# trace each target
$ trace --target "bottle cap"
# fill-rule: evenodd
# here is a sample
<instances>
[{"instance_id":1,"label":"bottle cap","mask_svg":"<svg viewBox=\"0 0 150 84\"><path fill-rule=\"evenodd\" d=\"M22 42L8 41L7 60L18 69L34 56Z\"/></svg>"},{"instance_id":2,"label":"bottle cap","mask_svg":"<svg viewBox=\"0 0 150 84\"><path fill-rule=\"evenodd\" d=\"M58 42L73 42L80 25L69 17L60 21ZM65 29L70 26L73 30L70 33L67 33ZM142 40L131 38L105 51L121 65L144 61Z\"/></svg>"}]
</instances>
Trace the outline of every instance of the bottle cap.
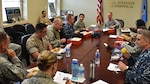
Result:
<instances>
[{"instance_id":1,"label":"bottle cap","mask_svg":"<svg viewBox=\"0 0 150 84\"><path fill-rule=\"evenodd\" d=\"M81 62L80 67L83 67L83 64Z\"/></svg>"}]
</instances>

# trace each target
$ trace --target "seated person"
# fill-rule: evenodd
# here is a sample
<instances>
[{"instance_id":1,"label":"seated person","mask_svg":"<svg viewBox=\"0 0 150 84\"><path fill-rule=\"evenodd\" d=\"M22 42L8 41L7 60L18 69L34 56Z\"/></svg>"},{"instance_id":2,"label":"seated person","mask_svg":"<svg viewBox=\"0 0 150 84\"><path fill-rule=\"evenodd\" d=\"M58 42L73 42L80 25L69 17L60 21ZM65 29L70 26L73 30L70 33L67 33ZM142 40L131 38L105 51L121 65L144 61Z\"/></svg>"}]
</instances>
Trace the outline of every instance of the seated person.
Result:
<instances>
[{"instance_id":1,"label":"seated person","mask_svg":"<svg viewBox=\"0 0 150 84\"><path fill-rule=\"evenodd\" d=\"M67 18L67 22L63 27L62 32L63 30L64 35L67 39L72 38L78 35L79 35L79 31L74 29L74 18L73 14L68 14Z\"/></svg>"},{"instance_id":2,"label":"seated person","mask_svg":"<svg viewBox=\"0 0 150 84\"><path fill-rule=\"evenodd\" d=\"M112 12L108 12L107 17L108 19L105 21L104 26L107 28L112 28L110 29L119 28L120 24L117 20L113 19L112 16L113 15Z\"/></svg>"},{"instance_id":3,"label":"seated person","mask_svg":"<svg viewBox=\"0 0 150 84\"><path fill-rule=\"evenodd\" d=\"M37 62L38 66L39 70L40 69L36 75L28 79L26 79L20 84L58 84L54 82L53 79L54 76L57 70L57 64L58 66L56 54L53 53L49 51L45 50L46 51L42 51L37 60L38 64ZM69 80L68 81L67 79L66 84L74 84Z\"/></svg>"},{"instance_id":4,"label":"seated person","mask_svg":"<svg viewBox=\"0 0 150 84\"><path fill-rule=\"evenodd\" d=\"M78 31L82 30L85 30L86 29L85 26L84 21L83 23L84 17L85 17L83 13L79 14L79 19L75 22L74 27L75 25L75 30L80 30Z\"/></svg>"},{"instance_id":5,"label":"seated person","mask_svg":"<svg viewBox=\"0 0 150 84\"><path fill-rule=\"evenodd\" d=\"M19 57L21 56L22 50L21 46L19 44L11 43L10 43L8 48L14 50L16 52L16 56ZM0 32L5 32L3 28L0 28Z\"/></svg>"},{"instance_id":6,"label":"seated person","mask_svg":"<svg viewBox=\"0 0 150 84\"><path fill-rule=\"evenodd\" d=\"M32 63L36 62L37 59L40 52L44 50L51 50L52 48L51 44L49 42L47 36L46 38L47 30L47 25L43 24L44 23L40 23L36 25L36 30L35 28L36 31L32 36L31 35L27 41L26 46L28 51L30 55L30 63Z\"/></svg>"},{"instance_id":7,"label":"seated person","mask_svg":"<svg viewBox=\"0 0 150 84\"><path fill-rule=\"evenodd\" d=\"M124 63L120 61L118 64L118 66L121 70L122 71L126 71L126 78L125 83L132 84L149 84L150 82L150 37L149 39L150 35L150 31L146 30L143 30L139 31L136 37L136 43L137 45L142 51L139 56L139 57L133 66L134 67L127 67Z\"/></svg>"},{"instance_id":8,"label":"seated person","mask_svg":"<svg viewBox=\"0 0 150 84\"><path fill-rule=\"evenodd\" d=\"M60 47L61 44L66 43L66 38L64 38L60 39L60 33L59 33L62 28L63 24L62 25L62 20L59 18L55 18L52 25L52 28L48 28L47 34L49 41L51 44L53 48L58 47Z\"/></svg>"},{"instance_id":9,"label":"seated person","mask_svg":"<svg viewBox=\"0 0 150 84\"><path fill-rule=\"evenodd\" d=\"M24 72L25 68L23 64L18 58L16 55L16 52L15 54L14 50L8 48L10 41L10 40L9 36L5 33L0 32L0 84L12 84L13 80L14 82L21 81L24 79Z\"/></svg>"},{"instance_id":10,"label":"seated person","mask_svg":"<svg viewBox=\"0 0 150 84\"><path fill-rule=\"evenodd\" d=\"M40 18L40 23L43 23L47 25L51 25L52 23L46 15L47 14L45 10L42 11L42 16Z\"/></svg>"},{"instance_id":11,"label":"seated person","mask_svg":"<svg viewBox=\"0 0 150 84\"><path fill-rule=\"evenodd\" d=\"M137 19L136 22L136 28L140 27L141 26L145 26L146 28L145 22L141 19Z\"/></svg>"},{"instance_id":12,"label":"seated person","mask_svg":"<svg viewBox=\"0 0 150 84\"><path fill-rule=\"evenodd\" d=\"M120 41L119 44L123 47L127 49L127 50L130 54L128 54L129 56L131 53L131 56L129 59L127 55L128 60L128 64L129 66L132 65L130 66L134 65L134 64L136 61L138 57L141 52L141 49L137 46L135 42L135 39L136 35L135 37L131 37L132 39L129 43L129 44L126 42ZM143 30L147 30L148 29L144 26L140 26L142 27L138 26L140 27L136 29L137 32L136 33L139 31Z\"/></svg>"}]
</instances>

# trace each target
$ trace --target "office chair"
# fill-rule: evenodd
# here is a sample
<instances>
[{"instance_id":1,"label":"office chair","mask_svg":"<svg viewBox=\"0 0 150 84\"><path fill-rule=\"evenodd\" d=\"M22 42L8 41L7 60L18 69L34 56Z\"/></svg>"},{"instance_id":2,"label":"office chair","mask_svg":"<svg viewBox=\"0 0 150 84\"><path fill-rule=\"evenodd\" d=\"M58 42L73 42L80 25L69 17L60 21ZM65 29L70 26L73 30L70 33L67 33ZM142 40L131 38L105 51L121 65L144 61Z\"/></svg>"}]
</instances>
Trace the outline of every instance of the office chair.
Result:
<instances>
[{"instance_id":1,"label":"office chair","mask_svg":"<svg viewBox=\"0 0 150 84\"><path fill-rule=\"evenodd\" d=\"M35 31L35 29L33 25L29 23L24 25L26 33L27 34L33 34Z\"/></svg>"},{"instance_id":2,"label":"office chair","mask_svg":"<svg viewBox=\"0 0 150 84\"><path fill-rule=\"evenodd\" d=\"M22 52L22 58L25 58L27 65L27 66L30 65L29 54L26 48L26 44L27 40L32 34L28 34L21 37L21 39Z\"/></svg>"},{"instance_id":3,"label":"office chair","mask_svg":"<svg viewBox=\"0 0 150 84\"><path fill-rule=\"evenodd\" d=\"M120 19L116 19L120 24L122 29L124 26L124 21Z\"/></svg>"},{"instance_id":4,"label":"office chair","mask_svg":"<svg viewBox=\"0 0 150 84\"><path fill-rule=\"evenodd\" d=\"M13 39L15 34L12 28L13 27L7 27L5 28L4 29L4 30L9 36L12 41Z\"/></svg>"},{"instance_id":5,"label":"office chair","mask_svg":"<svg viewBox=\"0 0 150 84\"><path fill-rule=\"evenodd\" d=\"M77 14L74 18L74 23L77 21L78 17L78 16Z\"/></svg>"},{"instance_id":6,"label":"office chair","mask_svg":"<svg viewBox=\"0 0 150 84\"><path fill-rule=\"evenodd\" d=\"M17 24L12 27L12 28L15 34L15 35L14 39L13 37L14 43L21 44L20 41L21 41L21 37L25 35L25 29L23 25Z\"/></svg>"}]
</instances>

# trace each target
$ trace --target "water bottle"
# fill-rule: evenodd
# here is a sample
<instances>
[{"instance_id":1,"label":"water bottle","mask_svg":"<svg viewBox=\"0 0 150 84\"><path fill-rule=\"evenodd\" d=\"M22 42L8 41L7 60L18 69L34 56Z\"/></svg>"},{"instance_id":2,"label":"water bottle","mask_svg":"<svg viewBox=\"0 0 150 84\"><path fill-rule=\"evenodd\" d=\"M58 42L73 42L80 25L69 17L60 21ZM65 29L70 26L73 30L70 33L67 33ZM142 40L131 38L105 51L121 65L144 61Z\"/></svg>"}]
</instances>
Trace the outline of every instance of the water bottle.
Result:
<instances>
[{"instance_id":1,"label":"water bottle","mask_svg":"<svg viewBox=\"0 0 150 84\"><path fill-rule=\"evenodd\" d=\"M100 63L100 53L98 48L95 53L95 64L99 65Z\"/></svg>"},{"instance_id":2,"label":"water bottle","mask_svg":"<svg viewBox=\"0 0 150 84\"><path fill-rule=\"evenodd\" d=\"M78 60L76 59L72 59L72 79L74 80L78 80L78 67L79 69Z\"/></svg>"},{"instance_id":3,"label":"water bottle","mask_svg":"<svg viewBox=\"0 0 150 84\"><path fill-rule=\"evenodd\" d=\"M85 71L83 64L80 64L79 69L79 77L78 75L79 79L84 79L84 75Z\"/></svg>"},{"instance_id":4,"label":"water bottle","mask_svg":"<svg viewBox=\"0 0 150 84\"><path fill-rule=\"evenodd\" d=\"M89 73L90 77L90 80L94 80L95 78L95 63L93 59L90 64L90 75Z\"/></svg>"},{"instance_id":5,"label":"water bottle","mask_svg":"<svg viewBox=\"0 0 150 84\"><path fill-rule=\"evenodd\" d=\"M70 47L67 47L66 50L66 57L70 57Z\"/></svg>"},{"instance_id":6,"label":"water bottle","mask_svg":"<svg viewBox=\"0 0 150 84\"><path fill-rule=\"evenodd\" d=\"M121 35L121 30L122 29L118 28L116 30L116 35L119 36Z\"/></svg>"}]
</instances>

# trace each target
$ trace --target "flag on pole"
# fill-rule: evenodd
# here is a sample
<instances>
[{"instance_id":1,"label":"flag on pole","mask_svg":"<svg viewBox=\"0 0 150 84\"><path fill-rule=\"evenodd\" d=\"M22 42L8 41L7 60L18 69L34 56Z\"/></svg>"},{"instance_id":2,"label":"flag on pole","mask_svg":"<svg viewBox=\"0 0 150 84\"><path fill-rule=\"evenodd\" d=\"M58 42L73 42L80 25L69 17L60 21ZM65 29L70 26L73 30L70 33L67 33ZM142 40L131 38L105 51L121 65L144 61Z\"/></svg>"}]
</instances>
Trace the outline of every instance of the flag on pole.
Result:
<instances>
[{"instance_id":1,"label":"flag on pole","mask_svg":"<svg viewBox=\"0 0 150 84\"><path fill-rule=\"evenodd\" d=\"M98 0L97 3L97 17L96 21L97 19L97 24L99 28L104 24L103 13L103 4L102 0Z\"/></svg>"},{"instance_id":2,"label":"flag on pole","mask_svg":"<svg viewBox=\"0 0 150 84\"><path fill-rule=\"evenodd\" d=\"M148 14L147 13L148 5L147 4L147 0L143 0L142 3L142 19L146 24Z\"/></svg>"}]
</instances>

